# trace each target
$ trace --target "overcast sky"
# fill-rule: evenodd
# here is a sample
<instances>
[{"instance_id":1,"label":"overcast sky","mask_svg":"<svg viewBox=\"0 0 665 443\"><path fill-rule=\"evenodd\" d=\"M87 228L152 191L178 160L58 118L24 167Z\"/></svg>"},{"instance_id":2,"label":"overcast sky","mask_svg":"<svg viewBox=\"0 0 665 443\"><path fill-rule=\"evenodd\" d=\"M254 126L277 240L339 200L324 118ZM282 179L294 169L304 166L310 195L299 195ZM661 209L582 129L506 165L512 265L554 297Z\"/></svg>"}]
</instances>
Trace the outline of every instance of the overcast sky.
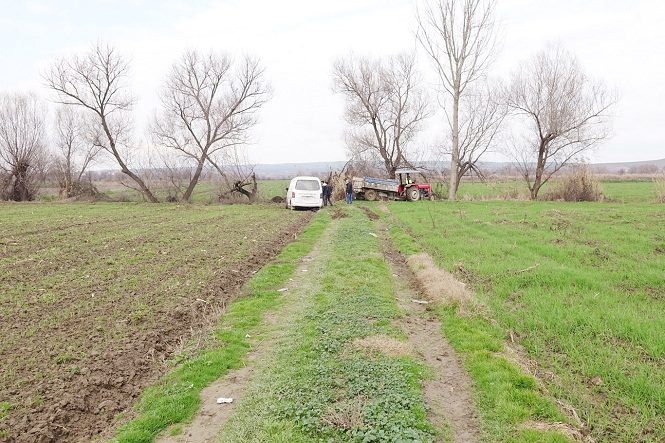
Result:
<instances>
[{"instance_id":1,"label":"overcast sky","mask_svg":"<svg viewBox=\"0 0 665 443\"><path fill-rule=\"evenodd\" d=\"M298 0L167 1L77 0L32 1L0 0L0 91L33 90L45 98L50 95L40 83L40 73L57 57L86 52L98 41L111 44L132 60L132 91L140 98L135 109L138 136L144 136L144 123L158 105L156 97L168 68L186 49L219 50L238 55L249 53L261 59L275 93L261 112L261 122L254 131L255 144L249 149L252 160L258 163L286 163L345 160L343 101L331 91L331 66L333 59L350 54L381 56L418 49L423 72L431 68L415 41L414 0L339 0L326 2ZM664 159L665 147L660 131L665 122L665 1L655 0L498 0L497 20L501 21L503 46L493 71L504 76L549 43L559 43L578 57L585 72L619 91L620 101L617 107L613 138L601 146L591 160L597 163ZM431 118L419 143L430 144L445 128L439 118Z\"/></svg>"}]
</instances>

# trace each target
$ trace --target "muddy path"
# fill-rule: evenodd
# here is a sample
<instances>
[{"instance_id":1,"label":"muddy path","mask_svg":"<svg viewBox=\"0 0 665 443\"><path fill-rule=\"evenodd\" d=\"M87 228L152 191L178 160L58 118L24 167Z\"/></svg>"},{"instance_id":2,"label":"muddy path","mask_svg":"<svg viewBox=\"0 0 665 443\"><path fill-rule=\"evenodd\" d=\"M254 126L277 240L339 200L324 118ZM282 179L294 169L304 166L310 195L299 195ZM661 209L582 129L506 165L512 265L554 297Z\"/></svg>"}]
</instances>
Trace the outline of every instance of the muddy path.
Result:
<instances>
[{"instance_id":1,"label":"muddy path","mask_svg":"<svg viewBox=\"0 0 665 443\"><path fill-rule=\"evenodd\" d=\"M304 287L312 277L312 266L321 253L321 246L330 240L331 230L328 229L309 254L302 258L292 277L284 288L282 298L285 303L278 312L268 312L265 316L262 324L251 338L251 349L242 368L230 371L227 375L206 388L200 393L201 405L191 423L184 425L177 435L170 435L173 429L166 429L154 442L159 443L213 443L217 441L220 430L229 419L238 404L243 400L246 386L255 372L257 362L269 360L271 355L279 345L282 330L286 328L295 311L299 309L303 301L301 296L294 294L294 289ZM231 402L217 402L223 398Z\"/></svg>"},{"instance_id":2,"label":"muddy path","mask_svg":"<svg viewBox=\"0 0 665 443\"><path fill-rule=\"evenodd\" d=\"M397 297L396 302L405 314L394 324L404 332L415 355L432 369L432 378L423 381L423 395L429 407L428 421L439 430L440 441L471 443L480 442L480 431L470 389L470 378L460 363L453 349L442 335L440 323L431 310L430 301L419 288L421 284L410 270L404 256L396 250L379 218L368 214L373 223L386 263L391 271ZM201 393L202 404L192 423L184 427L178 436L170 436L167 429L156 442L161 443L211 443L218 440L220 430L231 416L236 405L242 402L245 389L255 372L255 366L265 362L279 345L279 328L283 327L278 318L289 319L288 311L296 309L303 301L296 298L287 301L280 311L265 317L266 333L253 338L254 343L244 368L231 372ZM324 263L319 263L322 249L326 248L337 219L345 217L345 213L335 210L331 224L313 251L302 262L283 297L290 297L297 289L312 283L313 273L303 272L312 267L325 267ZM221 397L233 397L233 404L218 404L217 399Z\"/></svg>"},{"instance_id":3,"label":"muddy path","mask_svg":"<svg viewBox=\"0 0 665 443\"><path fill-rule=\"evenodd\" d=\"M398 296L398 304L406 314L399 324L419 357L433 370L433 378L423 382L423 394L430 408L428 420L437 428L443 427L453 442L472 443L480 441L480 431L470 389L471 378L461 364L453 348L442 335L441 323L431 311L430 305L431 301L419 288L424 282L418 282L409 268L403 255L397 251L386 235L382 235L384 241L383 248L384 255L391 268Z\"/></svg>"}]
</instances>

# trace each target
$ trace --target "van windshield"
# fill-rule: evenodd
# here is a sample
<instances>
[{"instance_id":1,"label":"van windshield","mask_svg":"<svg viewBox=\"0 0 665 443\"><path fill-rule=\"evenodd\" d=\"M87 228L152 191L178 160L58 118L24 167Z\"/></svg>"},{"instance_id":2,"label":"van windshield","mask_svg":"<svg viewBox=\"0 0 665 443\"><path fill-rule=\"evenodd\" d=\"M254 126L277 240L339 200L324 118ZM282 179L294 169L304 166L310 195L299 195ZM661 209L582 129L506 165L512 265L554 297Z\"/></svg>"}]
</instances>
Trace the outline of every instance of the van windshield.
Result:
<instances>
[{"instance_id":1,"label":"van windshield","mask_svg":"<svg viewBox=\"0 0 665 443\"><path fill-rule=\"evenodd\" d=\"M311 191L316 191L320 190L320 186L318 181L316 180L297 180L295 187L296 190Z\"/></svg>"}]
</instances>

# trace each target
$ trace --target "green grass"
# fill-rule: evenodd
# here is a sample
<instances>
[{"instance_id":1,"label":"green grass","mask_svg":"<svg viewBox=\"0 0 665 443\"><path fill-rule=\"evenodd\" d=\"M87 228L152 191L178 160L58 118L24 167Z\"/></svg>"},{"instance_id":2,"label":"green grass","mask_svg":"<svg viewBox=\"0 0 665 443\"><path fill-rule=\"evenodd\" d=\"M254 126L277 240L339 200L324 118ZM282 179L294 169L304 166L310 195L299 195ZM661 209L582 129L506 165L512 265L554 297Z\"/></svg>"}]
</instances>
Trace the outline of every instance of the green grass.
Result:
<instances>
[{"instance_id":1,"label":"green grass","mask_svg":"<svg viewBox=\"0 0 665 443\"><path fill-rule=\"evenodd\" d=\"M138 416L120 428L114 441L132 443L151 442L157 434L171 424L184 422L191 419L199 406L199 391L216 379L223 376L231 369L240 367L249 348L249 339L267 311L277 308L280 303L278 289L284 285L293 272L300 258L308 253L321 234L327 222L326 216L320 214L299 237L298 241L287 246L274 262L262 268L248 284L246 296L232 303L216 328L214 344L197 358L186 361L175 369L159 383L146 391L137 407Z\"/></svg>"},{"instance_id":2,"label":"green grass","mask_svg":"<svg viewBox=\"0 0 665 443\"><path fill-rule=\"evenodd\" d=\"M451 312L441 311L445 334L459 351L465 354L466 363L480 390L480 405L488 422L500 427L502 421L517 422L525 417L522 413L514 414L496 401L492 385L486 385L482 364L504 343L507 329L514 331L528 358L535 360L541 369L542 379L552 395L573 406L590 427L594 438L600 442L652 442L665 440L665 383L663 367L665 360L665 317L664 312L665 270L665 208L656 204L639 203L625 204L518 202L473 202L439 203L423 202L413 205L398 202L388 206L396 218L394 230L403 229L423 249L435 257L440 266L453 272L473 286L488 312L483 318L460 319ZM553 418L551 407L529 399L532 409L528 416ZM506 432L498 428L495 435L502 436ZM468 330L477 331L468 339ZM466 273L459 273L460 265Z\"/></svg>"},{"instance_id":3,"label":"green grass","mask_svg":"<svg viewBox=\"0 0 665 443\"><path fill-rule=\"evenodd\" d=\"M484 183L464 181L460 184L457 196L458 200L494 200L498 199L515 200L529 200L528 188L523 180L506 180L504 181L488 181ZM655 186L653 180L605 180L600 182L601 188L606 200L617 202L656 202ZM447 185L433 183L433 189L447 199ZM543 195L549 184L545 184L540 194Z\"/></svg>"},{"instance_id":4,"label":"green grass","mask_svg":"<svg viewBox=\"0 0 665 443\"><path fill-rule=\"evenodd\" d=\"M259 199L268 201L275 196L285 197L286 193L286 188L288 187L290 180L258 180L258 185Z\"/></svg>"},{"instance_id":5,"label":"green grass","mask_svg":"<svg viewBox=\"0 0 665 443\"><path fill-rule=\"evenodd\" d=\"M390 441L434 441L434 429L426 421L426 407L422 399L420 380L426 376L427 369L412 357L391 357L381 354L368 355L353 346L354 339L381 334L403 339L402 333L391 324L400 313L396 306L391 274L384 261L378 240L368 235L372 228L365 216L355 209L347 208L348 217L335 222L334 230L326 234L320 255L308 268L308 275L318 276L289 294L294 300L287 312L280 312L281 321L274 328L283 336L273 356L257 369L258 376L247 389L246 396L220 435L223 442L255 441L292 442L344 441L353 442Z\"/></svg>"}]
</instances>

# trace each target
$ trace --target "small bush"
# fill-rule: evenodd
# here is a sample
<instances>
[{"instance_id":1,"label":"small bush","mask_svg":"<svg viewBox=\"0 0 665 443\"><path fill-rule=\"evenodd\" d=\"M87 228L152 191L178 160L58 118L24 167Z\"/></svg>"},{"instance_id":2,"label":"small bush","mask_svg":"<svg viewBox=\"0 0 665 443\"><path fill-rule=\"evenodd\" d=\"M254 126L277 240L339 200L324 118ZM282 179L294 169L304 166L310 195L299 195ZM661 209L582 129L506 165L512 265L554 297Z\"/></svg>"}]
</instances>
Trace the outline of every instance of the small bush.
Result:
<instances>
[{"instance_id":1,"label":"small bush","mask_svg":"<svg viewBox=\"0 0 665 443\"><path fill-rule=\"evenodd\" d=\"M590 171L588 167L584 166L575 169L544 194L544 200L561 200L569 202L584 201L590 201L597 202L605 200L602 192L599 181L594 174Z\"/></svg>"},{"instance_id":2,"label":"small bush","mask_svg":"<svg viewBox=\"0 0 665 443\"><path fill-rule=\"evenodd\" d=\"M663 175L654 179L654 188L656 195L657 202L661 203L665 203L665 172Z\"/></svg>"}]
</instances>

